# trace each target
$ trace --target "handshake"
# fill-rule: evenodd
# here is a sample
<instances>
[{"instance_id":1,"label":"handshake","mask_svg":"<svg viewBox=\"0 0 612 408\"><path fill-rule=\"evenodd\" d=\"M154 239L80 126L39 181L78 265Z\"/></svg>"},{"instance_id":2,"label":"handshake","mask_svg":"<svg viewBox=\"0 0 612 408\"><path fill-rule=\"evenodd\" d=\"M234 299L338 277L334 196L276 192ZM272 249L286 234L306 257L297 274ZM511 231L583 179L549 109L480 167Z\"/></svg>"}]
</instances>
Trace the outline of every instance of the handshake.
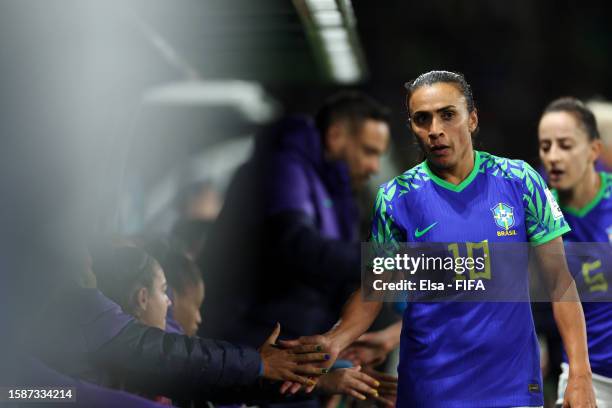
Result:
<instances>
[{"instance_id":1,"label":"handshake","mask_svg":"<svg viewBox=\"0 0 612 408\"><path fill-rule=\"evenodd\" d=\"M338 355L339 351L324 335L312 336L289 341L277 341L280 331L280 324L277 323L273 332L258 350L263 364L263 377L270 380L291 382L306 387L306 391L310 392L316 385L318 377L328 373Z\"/></svg>"},{"instance_id":2,"label":"handshake","mask_svg":"<svg viewBox=\"0 0 612 408\"><path fill-rule=\"evenodd\" d=\"M362 372L361 362L351 368L338 369L330 373L330 369L340 353L341 349L328 335L305 336L295 340L276 342L280 332L280 326L278 322L273 332L260 348L259 352L263 363L263 378L275 381L283 381L280 392L294 394L302 389L308 394L318 385L322 392L326 394L345 394L361 400L372 398L390 407L394 406L397 386L397 377L384 374L367 367Z\"/></svg>"}]
</instances>

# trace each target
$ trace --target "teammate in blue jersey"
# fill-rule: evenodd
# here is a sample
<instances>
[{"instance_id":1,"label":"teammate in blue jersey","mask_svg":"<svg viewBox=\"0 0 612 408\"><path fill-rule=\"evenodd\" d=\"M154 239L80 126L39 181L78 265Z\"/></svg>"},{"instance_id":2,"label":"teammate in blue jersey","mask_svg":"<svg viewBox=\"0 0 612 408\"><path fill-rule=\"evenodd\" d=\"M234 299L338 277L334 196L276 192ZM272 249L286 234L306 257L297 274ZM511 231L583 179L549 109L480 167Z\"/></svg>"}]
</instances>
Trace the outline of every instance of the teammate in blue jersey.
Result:
<instances>
[{"instance_id":1,"label":"teammate in blue jersey","mask_svg":"<svg viewBox=\"0 0 612 408\"><path fill-rule=\"evenodd\" d=\"M556 277L554 291L566 289L572 299L577 299L576 288L570 277L564 256L561 235L569 230L552 195L539 175L524 162L500 158L473 149L472 138L478 127L478 117L469 85L460 74L444 71L433 71L422 75L408 84L407 104L411 128L426 157L425 161L380 188L376 203L372 235L376 242L431 242L480 243L486 240L493 242L532 242L542 270ZM404 313L401 340L397 407L535 407L543 405L539 355L530 308L528 302L468 303L410 303ZM573 407L595 407L586 340L584 317L580 303L576 301L554 302L553 307L556 321L567 350L571 369L565 399L566 405ZM290 347L302 344L319 344L335 355L366 330L380 310L381 303L365 302L359 290L349 300L338 323L328 332L319 336L306 336L283 344Z\"/></svg>"},{"instance_id":2,"label":"teammate in blue jersey","mask_svg":"<svg viewBox=\"0 0 612 408\"><path fill-rule=\"evenodd\" d=\"M570 255L573 242L594 243L584 244L574 252L587 254L576 262L572 262L569 254L570 267L580 287L585 289L581 293L586 324L590 363L593 373L593 381L598 408L612 407L612 302L588 302L598 296L604 296L604 300L609 300L612 292L610 270L610 259L612 251L607 243L612 243L612 173L596 172L594 164L602 147L595 116L582 102L574 98L565 97L551 102L544 111L538 127L540 157L547 172L550 186L556 190L564 216L572 230L564 236ZM559 383L559 402L562 401L570 369L565 356Z\"/></svg>"}]
</instances>

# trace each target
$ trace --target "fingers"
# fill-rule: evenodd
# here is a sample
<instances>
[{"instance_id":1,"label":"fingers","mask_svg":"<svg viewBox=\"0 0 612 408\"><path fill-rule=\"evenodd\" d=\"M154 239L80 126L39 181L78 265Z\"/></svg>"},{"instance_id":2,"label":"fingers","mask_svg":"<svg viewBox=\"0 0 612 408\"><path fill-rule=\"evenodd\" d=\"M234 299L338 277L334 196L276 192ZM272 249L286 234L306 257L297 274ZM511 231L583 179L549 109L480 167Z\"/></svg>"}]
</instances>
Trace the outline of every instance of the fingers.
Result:
<instances>
[{"instance_id":1,"label":"fingers","mask_svg":"<svg viewBox=\"0 0 612 408\"><path fill-rule=\"evenodd\" d=\"M314 376L318 376L329 373L329 368L313 367L315 366L309 365L298 365L292 370L296 373Z\"/></svg>"},{"instance_id":2,"label":"fingers","mask_svg":"<svg viewBox=\"0 0 612 408\"><path fill-rule=\"evenodd\" d=\"M279 343L284 347L288 347L292 348L301 345L305 345L322 344L323 336L304 336L297 339L291 340L283 340Z\"/></svg>"},{"instance_id":3,"label":"fingers","mask_svg":"<svg viewBox=\"0 0 612 408\"><path fill-rule=\"evenodd\" d=\"M277 322L274 329L272 333L267 339L264 343L265 344L272 345L270 344L275 344L280 333L280 324Z\"/></svg>"},{"instance_id":4,"label":"fingers","mask_svg":"<svg viewBox=\"0 0 612 408\"><path fill-rule=\"evenodd\" d=\"M352 389L348 389L350 390L347 390L347 394L356 398L362 401L368 399L364 395Z\"/></svg>"},{"instance_id":5,"label":"fingers","mask_svg":"<svg viewBox=\"0 0 612 408\"><path fill-rule=\"evenodd\" d=\"M294 383L289 381L285 381L281 386L279 391L280 391L281 394L285 394L287 391L293 387Z\"/></svg>"},{"instance_id":6,"label":"fingers","mask_svg":"<svg viewBox=\"0 0 612 408\"><path fill-rule=\"evenodd\" d=\"M293 395L294 394L298 392L302 387L302 386L303 385L295 383L297 384L293 384L293 386L289 389L289 393Z\"/></svg>"},{"instance_id":7,"label":"fingers","mask_svg":"<svg viewBox=\"0 0 612 408\"><path fill-rule=\"evenodd\" d=\"M314 383L313 381L305 377L300 376L291 371L287 371L284 376L286 378L290 381L296 383L298 383L302 385L313 385Z\"/></svg>"},{"instance_id":8,"label":"fingers","mask_svg":"<svg viewBox=\"0 0 612 408\"><path fill-rule=\"evenodd\" d=\"M311 385L307 386L305 392L307 393L311 393L314 389L316 386L316 384Z\"/></svg>"},{"instance_id":9,"label":"fingers","mask_svg":"<svg viewBox=\"0 0 612 408\"><path fill-rule=\"evenodd\" d=\"M392 395L397 395L397 385L396 383L382 382L380 386L381 387L378 387L381 394Z\"/></svg>"},{"instance_id":10,"label":"fingers","mask_svg":"<svg viewBox=\"0 0 612 408\"><path fill-rule=\"evenodd\" d=\"M359 381L368 385L373 388L376 388L380 386L380 382L379 382L375 379L364 373L359 372L355 372L354 375Z\"/></svg>"},{"instance_id":11,"label":"fingers","mask_svg":"<svg viewBox=\"0 0 612 408\"><path fill-rule=\"evenodd\" d=\"M300 341L299 339L295 339L293 340L282 340L278 341L278 344L282 346L284 348L293 348L298 346L301 345Z\"/></svg>"},{"instance_id":12,"label":"fingers","mask_svg":"<svg viewBox=\"0 0 612 408\"><path fill-rule=\"evenodd\" d=\"M298 354L314 353L323 351L323 347L318 344L307 344L305 345L301 344L297 344L292 346L286 345L289 343L282 340L278 343L284 348L290 348L293 353Z\"/></svg>"},{"instance_id":13,"label":"fingers","mask_svg":"<svg viewBox=\"0 0 612 408\"><path fill-rule=\"evenodd\" d=\"M296 354L303 354L310 353L321 352L323 351L323 347L321 345L317 344L313 344L311 345L303 345L297 346L291 349L292 352Z\"/></svg>"},{"instance_id":14,"label":"fingers","mask_svg":"<svg viewBox=\"0 0 612 408\"><path fill-rule=\"evenodd\" d=\"M297 362L297 363L320 362L329 361L331 357L329 354L325 353L311 353L307 354L298 354L294 356L293 357L293 361Z\"/></svg>"},{"instance_id":15,"label":"fingers","mask_svg":"<svg viewBox=\"0 0 612 408\"><path fill-rule=\"evenodd\" d=\"M398 384L397 383L398 380L397 377L392 375L380 372L376 372L375 374L371 373L368 373L372 376L382 382L386 382Z\"/></svg>"},{"instance_id":16,"label":"fingers","mask_svg":"<svg viewBox=\"0 0 612 408\"><path fill-rule=\"evenodd\" d=\"M395 407L395 405L394 401L379 396L375 396L374 399L382 403L386 406L391 407Z\"/></svg>"}]
</instances>

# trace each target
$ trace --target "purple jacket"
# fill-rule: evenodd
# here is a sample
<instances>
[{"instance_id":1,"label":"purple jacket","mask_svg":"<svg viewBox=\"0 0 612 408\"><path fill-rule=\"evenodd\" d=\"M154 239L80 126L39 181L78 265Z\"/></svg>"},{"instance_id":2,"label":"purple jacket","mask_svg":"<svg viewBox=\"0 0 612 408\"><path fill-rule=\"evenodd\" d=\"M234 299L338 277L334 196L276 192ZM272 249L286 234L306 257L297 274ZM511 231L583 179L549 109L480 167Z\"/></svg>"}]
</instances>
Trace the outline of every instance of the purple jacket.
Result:
<instances>
[{"instance_id":1,"label":"purple jacket","mask_svg":"<svg viewBox=\"0 0 612 408\"><path fill-rule=\"evenodd\" d=\"M346 163L325 161L321 138L310 119L303 117L288 117L258 139L253 157L238 170L229 188L224 207L208 239L200 262L207 287L207 298L203 307L202 335L211 335L254 346L259 345L271 331L276 321L281 322L281 336L290 337L324 332L333 325L348 294L358 286L360 253L357 237L358 210L352 193Z\"/></svg>"},{"instance_id":2,"label":"purple jacket","mask_svg":"<svg viewBox=\"0 0 612 408\"><path fill-rule=\"evenodd\" d=\"M164 395L169 397L207 400L241 387L248 387L256 384L260 374L261 358L256 350L232 345L226 342L168 333L158 329L142 325L121 311L120 307L108 299L99 290L76 288L64 295L49 308L39 326L41 335L33 339L32 350L44 363L65 375L107 386L116 386L119 379L129 390L154 395Z\"/></svg>"}]
</instances>

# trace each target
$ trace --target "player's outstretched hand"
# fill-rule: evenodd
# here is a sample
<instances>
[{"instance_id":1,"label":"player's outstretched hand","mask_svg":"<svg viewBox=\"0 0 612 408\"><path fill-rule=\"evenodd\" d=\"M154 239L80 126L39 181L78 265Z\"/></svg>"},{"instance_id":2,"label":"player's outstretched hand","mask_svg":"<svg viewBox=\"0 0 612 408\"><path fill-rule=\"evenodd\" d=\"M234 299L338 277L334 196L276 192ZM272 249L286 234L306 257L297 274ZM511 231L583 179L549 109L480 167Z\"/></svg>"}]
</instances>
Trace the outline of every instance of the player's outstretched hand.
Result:
<instances>
[{"instance_id":1,"label":"player's outstretched hand","mask_svg":"<svg viewBox=\"0 0 612 408\"><path fill-rule=\"evenodd\" d=\"M589 376L569 376L568 383L564 395L563 408L596 408L596 402L591 379Z\"/></svg>"},{"instance_id":2,"label":"player's outstretched hand","mask_svg":"<svg viewBox=\"0 0 612 408\"><path fill-rule=\"evenodd\" d=\"M341 394L348 395L361 400L365 400L369 397L381 400L389 405L389 401L380 399L378 388L380 384L376 379L360 371L361 367L357 366L352 368L338 369L334 370L328 374L320 377L318 384L319 389L328 394Z\"/></svg>"},{"instance_id":3,"label":"player's outstretched hand","mask_svg":"<svg viewBox=\"0 0 612 408\"><path fill-rule=\"evenodd\" d=\"M379 382L378 392L380 397L376 398L387 405L394 406L396 405L397 391L398 380L397 376L392 375L385 373L377 371L373 369L365 368L364 372Z\"/></svg>"},{"instance_id":4,"label":"player's outstretched hand","mask_svg":"<svg viewBox=\"0 0 612 408\"><path fill-rule=\"evenodd\" d=\"M284 348L292 351L295 353L302 353L313 348L317 351L325 353L330 358L326 362L318 364L319 374L326 374L337 358L339 353L340 349L327 335L315 335L313 336L303 336L297 339L291 340L282 340L278 343ZM303 384L295 381L287 381L280 387L280 392L283 394L288 391L291 393L296 393L301 389ZM308 394L315 388L317 382L317 378L309 378L310 382L306 385L305 390Z\"/></svg>"},{"instance_id":5,"label":"player's outstretched hand","mask_svg":"<svg viewBox=\"0 0 612 408\"><path fill-rule=\"evenodd\" d=\"M281 381L289 381L309 387L313 387L316 383L308 377L317 377L323 374L327 373L327 369L321 368L321 364L331 360L330 354L322 351L321 347L314 344L297 346L292 348L282 348L276 345L276 341L280 333L280 324L277 323L275 328L269 337L258 350L260 354L263 364L263 377L270 380Z\"/></svg>"}]
</instances>

